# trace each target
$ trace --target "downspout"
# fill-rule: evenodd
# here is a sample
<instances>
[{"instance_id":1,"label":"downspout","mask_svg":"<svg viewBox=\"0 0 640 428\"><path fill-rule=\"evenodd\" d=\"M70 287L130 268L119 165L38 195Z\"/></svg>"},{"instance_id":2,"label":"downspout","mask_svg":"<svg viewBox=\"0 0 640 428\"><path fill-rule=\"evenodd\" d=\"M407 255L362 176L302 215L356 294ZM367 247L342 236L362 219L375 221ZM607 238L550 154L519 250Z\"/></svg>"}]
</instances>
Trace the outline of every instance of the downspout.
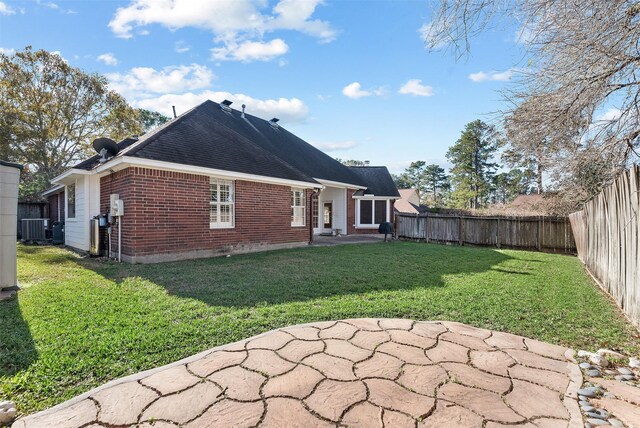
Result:
<instances>
[{"instance_id":1,"label":"downspout","mask_svg":"<svg viewBox=\"0 0 640 428\"><path fill-rule=\"evenodd\" d=\"M121 247L122 233L121 235L122 227L122 216L118 216L117 218L118 226L118 262L121 263Z\"/></svg>"}]
</instances>

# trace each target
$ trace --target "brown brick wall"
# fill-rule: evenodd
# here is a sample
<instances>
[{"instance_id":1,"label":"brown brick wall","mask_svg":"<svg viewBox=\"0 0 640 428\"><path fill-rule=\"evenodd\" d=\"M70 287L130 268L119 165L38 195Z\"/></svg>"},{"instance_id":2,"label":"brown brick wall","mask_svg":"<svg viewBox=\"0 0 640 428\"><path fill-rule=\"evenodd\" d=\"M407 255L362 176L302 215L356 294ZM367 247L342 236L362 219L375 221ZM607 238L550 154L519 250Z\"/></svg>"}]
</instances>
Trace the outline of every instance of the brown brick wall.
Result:
<instances>
[{"instance_id":1,"label":"brown brick wall","mask_svg":"<svg viewBox=\"0 0 640 428\"><path fill-rule=\"evenodd\" d=\"M227 229L211 229L209 223L210 178L205 176L132 167L101 178L101 212L108 212L110 193L118 193L124 202L122 254L134 257L188 252L202 250L228 251L245 249L253 246L308 242L310 229L310 191L307 191L307 218L305 227L291 227L291 187L245 181L235 179L235 227ZM113 227L112 249L117 249L117 227Z\"/></svg>"}]
</instances>

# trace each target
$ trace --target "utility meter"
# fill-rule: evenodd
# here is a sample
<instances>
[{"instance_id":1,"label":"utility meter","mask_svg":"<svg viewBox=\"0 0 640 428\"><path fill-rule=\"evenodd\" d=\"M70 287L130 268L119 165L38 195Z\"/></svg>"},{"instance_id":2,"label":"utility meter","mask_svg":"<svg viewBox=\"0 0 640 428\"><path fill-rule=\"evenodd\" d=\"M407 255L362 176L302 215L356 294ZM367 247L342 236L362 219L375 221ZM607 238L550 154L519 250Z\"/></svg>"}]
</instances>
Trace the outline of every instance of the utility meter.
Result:
<instances>
[{"instance_id":1,"label":"utility meter","mask_svg":"<svg viewBox=\"0 0 640 428\"><path fill-rule=\"evenodd\" d=\"M123 216L124 214L124 204L122 199L120 199L118 194L111 194L110 197L110 212L111 216L116 217Z\"/></svg>"}]
</instances>

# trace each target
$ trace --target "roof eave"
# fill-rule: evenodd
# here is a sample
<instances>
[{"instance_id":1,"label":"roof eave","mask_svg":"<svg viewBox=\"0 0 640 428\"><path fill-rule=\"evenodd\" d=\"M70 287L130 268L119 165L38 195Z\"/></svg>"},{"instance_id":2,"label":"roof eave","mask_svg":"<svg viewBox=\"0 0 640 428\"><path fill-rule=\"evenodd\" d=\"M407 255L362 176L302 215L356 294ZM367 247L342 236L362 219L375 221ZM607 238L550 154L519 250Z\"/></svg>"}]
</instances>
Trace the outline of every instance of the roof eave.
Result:
<instances>
[{"instance_id":1,"label":"roof eave","mask_svg":"<svg viewBox=\"0 0 640 428\"><path fill-rule=\"evenodd\" d=\"M94 170L101 175L113 171L117 171L132 166L194 174L203 175L215 176L223 178L236 179L273 184L311 189L320 188L322 184L315 181L311 182L250 174L233 171L223 170L176 163L128 156L123 156L116 158L112 158L111 162L100 165Z\"/></svg>"},{"instance_id":2,"label":"roof eave","mask_svg":"<svg viewBox=\"0 0 640 428\"><path fill-rule=\"evenodd\" d=\"M359 184L346 183L334 181L313 177L313 179L324 186L335 187L354 189L364 189L368 188L366 186L358 185Z\"/></svg>"},{"instance_id":3,"label":"roof eave","mask_svg":"<svg viewBox=\"0 0 640 428\"><path fill-rule=\"evenodd\" d=\"M42 196L45 197L49 195L57 193L65 187L61 184L58 184L41 193Z\"/></svg>"},{"instance_id":4,"label":"roof eave","mask_svg":"<svg viewBox=\"0 0 640 428\"><path fill-rule=\"evenodd\" d=\"M69 178L75 175L92 175L93 171L82 170L82 169L72 168L55 177L51 181L52 184L65 185Z\"/></svg>"}]
</instances>

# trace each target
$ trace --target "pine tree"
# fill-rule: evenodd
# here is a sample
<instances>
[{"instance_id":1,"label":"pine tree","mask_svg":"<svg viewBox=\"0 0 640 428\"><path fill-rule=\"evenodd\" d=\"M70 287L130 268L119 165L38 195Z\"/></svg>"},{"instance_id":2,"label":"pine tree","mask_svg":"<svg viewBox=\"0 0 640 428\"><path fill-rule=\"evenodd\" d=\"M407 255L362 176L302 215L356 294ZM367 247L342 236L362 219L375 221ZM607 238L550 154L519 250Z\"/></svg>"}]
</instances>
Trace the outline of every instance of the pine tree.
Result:
<instances>
[{"instance_id":1,"label":"pine tree","mask_svg":"<svg viewBox=\"0 0 640 428\"><path fill-rule=\"evenodd\" d=\"M448 150L446 157L454 165L451 169L451 181L453 188L452 198L456 207L463 208L477 209L486 205L491 187L492 179L497 165L491 161L497 149L499 139L496 129L480 120L476 120L467 124L458 141Z\"/></svg>"}]
</instances>

